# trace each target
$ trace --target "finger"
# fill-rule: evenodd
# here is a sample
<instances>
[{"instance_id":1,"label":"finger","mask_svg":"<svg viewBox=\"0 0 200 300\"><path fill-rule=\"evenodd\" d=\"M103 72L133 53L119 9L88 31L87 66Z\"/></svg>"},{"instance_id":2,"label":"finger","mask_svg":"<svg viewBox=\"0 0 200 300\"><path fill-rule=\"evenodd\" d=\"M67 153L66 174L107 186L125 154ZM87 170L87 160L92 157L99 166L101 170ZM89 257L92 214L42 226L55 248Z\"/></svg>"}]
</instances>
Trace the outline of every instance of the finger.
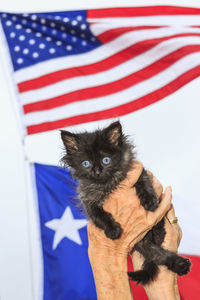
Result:
<instances>
[{"instance_id":1,"label":"finger","mask_svg":"<svg viewBox=\"0 0 200 300\"><path fill-rule=\"evenodd\" d=\"M154 189L158 198L160 198L160 195L161 197L163 191L163 187L160 182L153 174L151 171L147 170L147 174L148 174Z\"/></svg>"},{"instance_id":2,"label":"finger","mask_svg":"<svg viewBox=\"0 0 200 300\"><path fill-rule=\"evenodd\" d=\"M169 221L172 220L174 220L176 218L175 213L175 211L173 205L171 205L171 207L167 214L167 217Z\"/></svg>"},{"instance_id":3,"label":"finger","mask_svg":"<svg viewBox=\"0 0 200 300\"><path fill-rule=\"evenodd\" d=\"M142 172L143 168L142 164L139 161L135 160L134 161L131 169L128 173L127 176L123 182L121 183L126 186L131 187L136 183L140 176Z\"/></svg>"},{"instance_id":4,"label":"finger","mask_svg":"<svg viewBox=\"0 0 200 300\"><path fill-rule=\"evenodd\" d=\"M166 233L167 232L171 230L172 230L172 226L167 217L165 217L165 226L164 224L165 228Z\"/></svg>"},{"instance_id":5,"label":"finger","mask_svg":"<svg viewBox=\"0 0 200 300\"><path fill-rule=\"evenodd\" d=\"M164 216L167 213L171 206L172 195L172 191L171 187L167 187L163 195L162 194L162 198L158 208L153 212L148 212L147 217L147 222L152 226L158 223Z\"/></svg>"},{"instance_id":6,"label":"finger","mask_svg":"<svg viewBox=\"0 0 200 300\"><path fill-rule=\"evenodd\" d=\"M171 207L166 216L166 218L170 224L177 227L178 225L179 224L172 222L177 219L176 214L175 216L175 211L173 205L171 205Z\"/></svg>"},{"instance_id":7,"label":"finger","mask_svg":"<svg viewBox=\"0 0 200 300\"><path fill-rule=\"evenodd\" d=\"M147 174L148 174L151 181L152 184L153 182L153 178L154 176L152 172L148 170L146 170Z\"/></svg>"},{"instance_id":8,"label":"finger","mask_svg":"<svg viewBox=\"0 0 200 300\"><path fill-rule=\"evenodd\" d=\"M177 224L176 223L179 237L178 242L178 247L182 238L182 231L181 227Z\"/></svg>"},{"instance_id":9,"label":"finger","mask_svg":"<svg viewBox=\"0 0 200 300\"><path fill-rule=\"evenodd\" d=\"M163 187L159 181L155 176L153 176L153 180L152 184L158 198L160 198L160 195L161 197L163 191Z\"/></svg>"},{"instance_id":10,"label":"finger","mask_svg":"<svg viewBox=\"0 0 200 300\"><path fill-rule=\"evenodd\" d=\"M173 224L171 223L173 219L174 220L176 218L175 209L174 211L174 207L172 204L171 207L166 216L167 216L167 219L170 224L170 225L174 227L178 233L178 245L179 245L182 238L182 232L181 228L178 223L173 223Z\"/></svg>"}]
</instances>

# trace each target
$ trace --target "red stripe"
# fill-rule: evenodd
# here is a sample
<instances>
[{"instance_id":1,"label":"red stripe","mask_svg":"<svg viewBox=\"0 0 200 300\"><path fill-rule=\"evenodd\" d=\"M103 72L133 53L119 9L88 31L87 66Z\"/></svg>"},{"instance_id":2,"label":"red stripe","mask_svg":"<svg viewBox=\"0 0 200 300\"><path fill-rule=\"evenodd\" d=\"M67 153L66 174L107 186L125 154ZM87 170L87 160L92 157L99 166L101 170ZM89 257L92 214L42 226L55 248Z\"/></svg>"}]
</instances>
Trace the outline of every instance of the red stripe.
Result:
<instances>
[{"instance_id":1,"label":"red stripe","mask_svg":"<svg viewBox=\"0 0 200 300\"><path fill-rule=\"evenodd\" d=\"M87 18L102 18L121 17L132 17L145 16L166 15L199 15L200 13L200 9L198 8L185 7L169 6L150 6L146 7L126 7L114 8L96 9L92 9L87 11Z\"/></svg>"},{"instance_id":2,"label":"red stripe","mask_svg":"<svg viewBox=\"0 0 200 300\"><path fill-rule=\"evenodd\" d=\"M109 42L123 34L127 33L131 31L146 30L153 29L157 29L167 27L165 26L133 26L131 27L120 27L108 30L105 32L99 35L98 34L98 39L104 44Z\"/></svg>"},{"instance_id":3,"label":"red stripe","mask_svg":"<svg viewBox=\"0 0 200 300\"><path fill-rule=\"evenodd\" d=\"M24 113L26 114L31 112L51 109L60 106L74 102L86 100L109 95L126 89L145 80L154 76L160 72L168 68L177 61L185 56L194 52L200 51L200 45L189 45L191 46L186 46L171 53L157 61L149 66L138 71L123 78L113 82L99 86L77 90L67 94L56 97L46 100L40 101L33 103L24 105Z\"/></svg>"},{"instance_id":4,"label":"red stripe","mask_svg":"<svg viewBox=\"0 0 200 300\"><path fill-rule=\"evenodd\" d=\"M46 86L66 79L73 78L79 76L87 75L96 74L103 71L108 70L146 51L150 49L158 44L162 42L176 37L193 36L200 36L199 33L190 34L192 33L183 33L181 34L177 34L170 36L161 38L153 39L146 40L135 44L101 61L89 65L61 70L41 76L37 78L22 82L18 84L18 88L20 93L32 90L41 88Z\"/></svg>"},{"instance_id":5,"label":"red stripe","mask_svg":"<svg viewBox=\"0 0 200 300\"><path fill-rule=\"evenodd\" d=\"M122 116L126 114L130 113L145 107L158 101L174 92L190 81L200 76L200 65L183 74L170 83L163 87L151 93L131 102L109 109L98 112L90 113L82 115L78 115L73 117L68 118L51 122L47 122L35 125L29 126L28 125L27 130L28 134L32 134L47 131L69 126L100 120L112 118Z\"/></svg>"}]
</instances>

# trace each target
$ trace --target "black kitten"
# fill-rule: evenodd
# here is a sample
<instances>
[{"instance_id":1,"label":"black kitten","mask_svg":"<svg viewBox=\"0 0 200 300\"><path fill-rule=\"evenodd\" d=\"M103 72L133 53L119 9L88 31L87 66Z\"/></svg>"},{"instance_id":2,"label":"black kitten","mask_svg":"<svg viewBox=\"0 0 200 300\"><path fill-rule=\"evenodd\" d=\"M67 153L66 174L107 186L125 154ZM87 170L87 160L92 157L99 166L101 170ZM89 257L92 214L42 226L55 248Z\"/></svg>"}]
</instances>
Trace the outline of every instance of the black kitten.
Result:
<instances>
[{"instance_id":1,"label":"black kitten","mask_svg":"<svg viewBox=\"0 0 200 300\"><path fill-rule=\"evenodd\" d=\"M123 135L120 122L115 122L106 128L90 133L86 132L77 134L71 133L67 131L61 131L61 137L66 149L66 154L62 159L64 165L72 168L74 172L74 177L79 180L79 195L89 217L97 227L101 228L109 238L116 239L121 236L122 230L120 224L116 222L110 213L104 211L103 206L104 201L126 176L131 167L134 160L133 146L128 142L127 137ZM145 284L154 279L158 272L158 265L165 265L171 270L179 275L183 275L188 273L190 269L190 260L179 256L175 253L166 250L161 247L165 235L164 224L164 218L157 225L152 228L140 242L135 245L134 249L140 252L144 257L144 261L142 270L128 273L130 279ZM146 210L153 211L157 208L159 202L153 188L148 175L144 169L138 181L135 185L136 191L142 205Z\"/></svg>"}]
</instances>

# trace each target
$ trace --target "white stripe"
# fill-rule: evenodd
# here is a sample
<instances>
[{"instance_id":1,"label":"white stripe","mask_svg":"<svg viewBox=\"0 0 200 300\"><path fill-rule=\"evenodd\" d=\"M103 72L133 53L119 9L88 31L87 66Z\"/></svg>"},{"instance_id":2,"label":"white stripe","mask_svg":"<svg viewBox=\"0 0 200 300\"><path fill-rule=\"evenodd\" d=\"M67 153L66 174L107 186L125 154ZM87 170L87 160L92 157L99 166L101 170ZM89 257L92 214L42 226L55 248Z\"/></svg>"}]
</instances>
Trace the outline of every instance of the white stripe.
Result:
<instances>
[{"instance_id":1,"label":"white stripe","mask_svg":"<svg viewBox=\"0 0 200 300\"><path fill-rule=\"evenodd\" d=\"M26 104L44 100L68 93L74 91L101 85L116 81L137 71L142 69L147 66L155 62L159 59L172 52L186 45L200 45L200 37L181 37L177 38L174 38L161 43L156 46L143 54L137 56L117 66L106 71L102 72L92 75L85 76L81 76L65 80L40 89L36 90L29 91L21 94L20 97L22 104Z\"/></svg>"},{"instance_id":2,"label":"white stripe","mask_svg":"<svg viewBox=\"0 0 200 300\"><path fill-rule=\"evenodd\" d=\"M139 26L170 26L174 27L181 26L199 26L200 24L200 15L177 15L173 16L159 16L131 17L125 17L119 18L115 17L111 18L89 18L88 21L92 23L93 22L97 23L95 24L91 24L92 32L96 35L98 35L102 33L107 30L116 28L120 27Z\"/></svg>"},{"instance_id":3,"label":"white stripe","mask_svg":"<svg viewBox=\"0 0 200 300\"><path fill-rule=\"evenodd\" d=\"M196 28L185 28L187 29L179 28L159 28L161 29L135 31L126 33L112 41L108 43L103 45L92 51L82 54L58 58L39 63L36 65L29 67L16 71L14 75L17 83L21 82L45 75L49 73L64 69L81 66L98 62L109 57L130 46L134 43L139 42L146 39L157 38L182 33L200 33L200 29Z\"/></svg>"},{"instance_id":4,"label":"white stripe","mask_svg":"<svg viewBox=\"0 0 200 300\"><path fill-rule=\"evenodd\" d=\"M27 126L38 124L45 122L58 120L74 116L81 114L85 114L100 111L114 107L123 104L127 103L133 100L137 99L162 87L169 83L185 72L199 65L200 63L200 53L195 53L187 56L177 62L172 66L166 70L151 78L129 88L124 91L113 94L110 96L101 97L90 100L82 101L70 104L60 107L49 110L31 113L25 115L25 122Z\"/></svg>"}]
</instances>

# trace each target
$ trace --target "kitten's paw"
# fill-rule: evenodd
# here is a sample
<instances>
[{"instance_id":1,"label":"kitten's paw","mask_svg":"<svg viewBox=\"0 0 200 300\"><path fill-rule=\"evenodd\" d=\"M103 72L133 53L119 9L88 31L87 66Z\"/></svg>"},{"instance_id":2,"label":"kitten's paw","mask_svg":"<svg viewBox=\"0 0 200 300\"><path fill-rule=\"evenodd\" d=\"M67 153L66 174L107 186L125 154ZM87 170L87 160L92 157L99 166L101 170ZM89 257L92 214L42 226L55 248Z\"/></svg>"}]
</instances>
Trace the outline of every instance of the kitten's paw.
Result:
<instances>
[{"instance_id":1,"label":"kitten's paw","mask_svg":"<svg viewBox=\"0 0 200 300\"><path fill-rule=\"evenodd\" d=\"M116 222L112 224L113 225L108 227L110 228L106 228L105 232L104 230L106 236L111 239L114 240L120 238L120 237L122 233L122 229L120 224Z\"/></svg>"},{"instance_id":2,"label":"kitten's paw","mask_svg":"<svg viewBox=\"0 0 200 300\"><path fill-rule=\"evenodd\" d=\"M169 265L168 263L167 266L167 267L174 272L181 276L182 276L186 274L190 271L191 263L189 259L179 256L175 257L177 258L171 260Z\"/></svg>"},{"instance_id":3,"label":"kitten's paw","mask_svg":"<svg viewBox=\"0 0 200 300\"><path fill-rule=\"evenodd\" d=\"M182 257L179 256L176 261L174 268L174 270L177 274L181 276L186 274L190 271L191 263L189 259Z\"/></svg>"},{"instance_id":4,"label":"kitten's paw","mask_svg":"<svg viewBox=\"0 0 200 300\"><path fill-rule=\"evenodd\" d=\"M129 279L137 282L137 284L141 284L144 285L154 280L156 277L158 273L158 266L152 261L150 262L145 262L144 265L144 269L133 272L128 272Z\"/></svg>"}]
</instances>

